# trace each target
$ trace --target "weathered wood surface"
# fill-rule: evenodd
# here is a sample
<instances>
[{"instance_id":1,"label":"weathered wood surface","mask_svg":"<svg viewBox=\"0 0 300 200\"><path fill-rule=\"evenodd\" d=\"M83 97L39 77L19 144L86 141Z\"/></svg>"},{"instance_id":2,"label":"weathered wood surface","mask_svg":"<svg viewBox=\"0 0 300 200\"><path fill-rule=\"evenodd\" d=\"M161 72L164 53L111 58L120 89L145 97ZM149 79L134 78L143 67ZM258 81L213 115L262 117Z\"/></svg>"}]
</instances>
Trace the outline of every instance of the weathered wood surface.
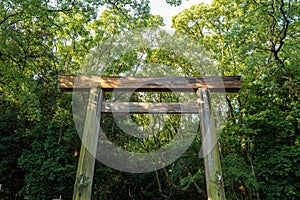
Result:
<instances>
[{"instance_id":1,"label":"weathered wood surface","mask_svg":"<svg viewBox=\"0 0 300 200\"><path fill-rule=\"evenodd\" d=\"M225 196L221 164L219 153L218 142L214 118L210 103L208 90L205 88L199 88L198 93L197 91L199 106L199 113L201 133L202 143L202 155L204 159L205 174L206 178L207 194L208 200L225 200Z\"/></svg>"},{"instance_id":2,"label":"weathered wood surface","mask_svg":"<svg viewBox=\"0 0 300 200\"><path fill-rule=\"evenodd\" d=\"M105 91L119 90L126 91L126 90L131 91L180 91L184 92L195 91L199 88L204 86L208 88L211 92L221 92L225 90L227 92L238 92L241 87L241 76L225 76L221 77L217 76L201 77L121 77L99 76L59 76L59 87L64 91L83 90L87 90L93 87L97 87L101 88Z\"/></svg>"},{"instance_id":3,"label":"weathered wood surface","mask_svg":"<svg viewBox=\"0 0 300 200\"><path fill-rule=\"evenodd\" d=\"M133 102L103 102L101 106L101 112L106 113L141 113L170 114L198 114L199 106L197 102L195 101L190 101L186 103L173 102L171 103L155 103Z\"/></svg>"},{"instance_id":4,"label":"weathered wood surface","mask_svg":"<svg viewBox=\"0 0 300 200\"><path fill-rule=\"evenodd\" d=\"M94 173L95 160L97 149L98 139L100 128L100 116L101 114L100 109L101 102L103 98L103 91L98 88L91 88L90 93L85 122L80 153L77 170L76 180L74 188L73 196L73 200L87 200L91 199L93 179Z\"/></svg>"}]
</instances>

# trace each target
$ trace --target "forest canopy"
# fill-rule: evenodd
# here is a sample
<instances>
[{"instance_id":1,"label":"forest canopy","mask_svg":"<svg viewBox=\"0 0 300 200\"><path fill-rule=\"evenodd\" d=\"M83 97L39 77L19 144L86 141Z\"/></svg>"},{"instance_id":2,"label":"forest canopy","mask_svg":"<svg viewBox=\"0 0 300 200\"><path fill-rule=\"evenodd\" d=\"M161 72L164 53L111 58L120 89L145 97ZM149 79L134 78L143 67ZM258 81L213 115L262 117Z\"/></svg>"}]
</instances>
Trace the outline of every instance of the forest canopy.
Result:
<instances>
[{"instance_id":1,"label":"forest canopy","mask_svg":"<svg viewBox=\"0 0 300 200\"><path fill-rule=\"evenodd\" d=\"M214 102L220 113L215 113L219 118L219 145L226 199L260 199L267 200L300 199L300 51L300 2L295 0L217 0L209 4L199 3L173 16L172 25L174 32L172 37L164 37L166 33L162 30L160 38L165 44L159 48L133 48L115 59L101 74L115 76L139 72L138 67L147 66L153 63L160 67L153 73L144 68L144 72L155 75L173 70L176 76L204 76L203 69L217 71L217 75L227 76L242 75L242 87L238 94L227 93L220 97L223 103ZM118 53L118 47L111 46L111 41L138 30L160 30L164 23L162 17L152 15L148 0L124 0L120 1L104 0L5 0L0 2L0 182L0 199L52 199L57 198L72 199L81 142L74 122L72 106L72 94L62 92L58 87L58 75L75 75L79 73L95 73L93 66L108 55L104 50ZM207 199L203 160L198 156L201 143L199 132L188 150L177 160L162 169L150 173L136 174L121 172L108 167L99 162L96 163L92 199ZM156 127L159 134L149 138L137 139L124 133L109 114L103 116L103 129L113 142L128 151L141 152L156 150L171 141L179 125L177 115L162 116L137 114L130 117L140 127L152 128L148 124L163 122L168 126ZM129 100L136 101L146 101L177 102L188 97L167 93L162 95L133 93ZM189 55L188 59L175 53L186 51L181 41L191 49L201 46L201 51ZM181 5L182 0L166 0L170 5ZM169 49L179 49L172 51L165 51L167 44ZM127 41L133 42L137 38L131 37ZM106 99L114 98L107 94ZM175 48L172 44L178 44Z\"/></svg>"}]
</instances>

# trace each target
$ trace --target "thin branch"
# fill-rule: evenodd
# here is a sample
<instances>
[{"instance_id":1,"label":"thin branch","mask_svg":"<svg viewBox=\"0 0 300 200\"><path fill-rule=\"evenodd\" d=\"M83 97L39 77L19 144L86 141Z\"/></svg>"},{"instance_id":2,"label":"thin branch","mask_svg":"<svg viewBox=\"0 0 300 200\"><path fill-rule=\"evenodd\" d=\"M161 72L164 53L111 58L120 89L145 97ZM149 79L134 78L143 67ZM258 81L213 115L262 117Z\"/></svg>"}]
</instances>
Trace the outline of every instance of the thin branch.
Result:
<instances>
[{"instance_id":1,"label":"thin branch","mask_svg":"<svg viewBox=\"0 0 300 200\"><path fill-rule=\"evenodd\" d=\"M234 116L233 107L230 100L228 96L226 95L225 99L226 97L226 101L229 107L230 116L233 117Z\"/></svg>"},{"instance_id":2,"label":"thin branch","mask_svg":"<svg viewBox=\"0 0 300 200\"><path fill-rule=\"evenodd\" d=\"M18 12L10 15L7 15L7 16L3 18L4 19L0 21L0 25L1 25L7 20L10 18L20 14L22 12Z\"/></svg>"},{"instance_id":3,"label":"thin branch","mask_svg":"<svg viewBox=\"0 0 300 200\"><path fill-rule=\"evenodd\" d=\"M208 198L206 192L200 188L198 184L194 181L193 182L193 183L195 187L196 188L198 193L201 194L204 199L207 199ZM191 177L192 176L190 172L186 166L185 169L189 177Z\"/></svg>"},{"instance_id":4,"label":"thin branch","mask_svg":"<svg viewBox=\"0 0 300 200\"><path fill-rule=\"evenodd\" d=\"M21 66L19 62L11 56L7 54L5 54L1 52L0 54L2 55L0 56L6 57L12 61L16 64L21 68ZM0 58L1 60L1 57Z\"/></svg>"}]
</instances>

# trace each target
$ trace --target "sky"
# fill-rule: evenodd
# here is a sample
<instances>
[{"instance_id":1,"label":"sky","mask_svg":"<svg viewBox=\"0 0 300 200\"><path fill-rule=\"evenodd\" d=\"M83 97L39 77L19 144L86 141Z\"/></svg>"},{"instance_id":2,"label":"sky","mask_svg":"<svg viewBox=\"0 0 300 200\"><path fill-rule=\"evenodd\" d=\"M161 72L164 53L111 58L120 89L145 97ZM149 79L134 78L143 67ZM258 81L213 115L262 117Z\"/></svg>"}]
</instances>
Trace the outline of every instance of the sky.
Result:
<instances>
[{"instance_id":1,"label":"sky","mask_svg":"<svg viewBox=\"0 0 300 200\"><path fill-rule=\"evenodd\" d=\"M164 23L166 24L166 28L170 28L171 26L172 21L172 17L180 12L185 9L190 8L190 6L195 4L204 3L210 4L213 1L211 0L192 0L186 1L188 0L183 0L181 5L176 7L174 6L172 6L166 3L166 0L150 0L151 13L155 15L159 15L163 17L164 19Z\"/></svg>"},{"instance_id":2,"label":"sky","mask_svg":"<svg viewBox=\"0 0 300 200\"><path fill-rule=\"evenodd\" d=\"M173 16L184 10L189 8L193 5L201 3L204 3L211 4L212 0L182 0L182 4L181 5L176 7L166 3L166 0L150 0L150 2L151 14L155 15L159 15L163 17L164 18L165 28L170 29L171 29L172 20L172 16ZM99 14L100 13L104 10L105 10L105 7L101 7L99 10Z\"/></svg>"}]
</instances>

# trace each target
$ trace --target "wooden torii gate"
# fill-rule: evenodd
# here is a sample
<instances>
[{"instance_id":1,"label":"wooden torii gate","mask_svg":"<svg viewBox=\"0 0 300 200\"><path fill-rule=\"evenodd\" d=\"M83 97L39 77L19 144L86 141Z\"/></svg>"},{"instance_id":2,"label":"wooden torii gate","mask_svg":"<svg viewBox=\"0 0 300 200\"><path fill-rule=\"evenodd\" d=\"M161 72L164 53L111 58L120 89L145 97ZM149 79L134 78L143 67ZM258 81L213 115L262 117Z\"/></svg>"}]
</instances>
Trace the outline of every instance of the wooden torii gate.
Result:
<instances>
[{"instance_id":1,"label":"wooden torii gate","mask_svg":"<svg viewBox=\"0 0 300 200\"><path fill-rule=\"evenodd\" d=\"M59 85L62 91L70 92L80 90L89 90L89 99L82 139L82 143L77 171L76 182L74 187L73 200L86 200L91 199L92 186L95 162L95 157L97 149L97 144L100 127L95 125L100 123L94 120L100 119L101 113L107 113L113 110L118 112L147 113L151 110L151 113L168 113L179 114L186 113L199 114L200 120L201 136L203 140L208 138L210 142L206 145L217 144L212 147L201 146L204 148L211 148L211 150L204 155L204 162L208 200L225 200L225 196L223 182L219 152L217 142L217 135L214 127L215 125L211 119L212 115L209 97L209 92L238 92L241 87L241 76L209 77L186 77L182 78L170 77L115 77L93 76L59 76ZM132 102L117 103L109 102L102 102L104 92L112 92L115 88L119 91L154 92L167 92L171 91L186 92L194 91L197 95L197 101L184 103L154 103ZM80 84L75 84L75 80L80 82ZM85 147L89 145L89 150Z\"/></svg>"}]
</instances>

